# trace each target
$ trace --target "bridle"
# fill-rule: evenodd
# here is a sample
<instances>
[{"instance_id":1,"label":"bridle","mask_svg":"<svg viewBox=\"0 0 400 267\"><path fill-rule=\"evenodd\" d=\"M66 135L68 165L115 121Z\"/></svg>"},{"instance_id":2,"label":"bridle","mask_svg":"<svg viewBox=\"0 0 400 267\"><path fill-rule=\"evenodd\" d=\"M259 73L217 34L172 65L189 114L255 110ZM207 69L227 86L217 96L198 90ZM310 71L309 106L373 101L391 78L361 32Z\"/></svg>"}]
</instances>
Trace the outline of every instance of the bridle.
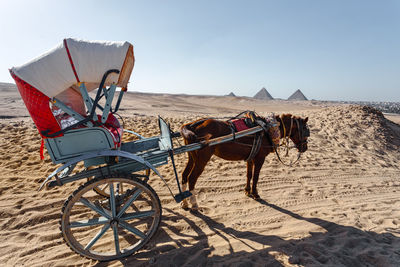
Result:
<instances>
[{"instance_id":1,"label":"bridle","mask_svg":"<svg viewBox=\"0 0 400 267\"><path fill-rule=\"evenodd\" d=\"M289 156L289 150L293 148L297 148L299 146L301 147L309 142L305 138L303 141L303 137L309 137L310 135L309 129L307 125L308 124L300 125L302 124L300 119L291 117L290 128L289 132L286 136L286 127L283 121L283 116L281 116L281 120L283 129L283 143L277 146L274 146L274 150L276 154L278 159L283 165L291 167L295 163L300 160L302 152L299 151L298 154L297 158L295 161L288 164L283 162L278 152L277 148L283 146L286 152L285 156ZM298 130L300 142L294 146L290 147L290 137L292 133L293 123L294 122L296 122Z\"/></svg>"}]
</instances>

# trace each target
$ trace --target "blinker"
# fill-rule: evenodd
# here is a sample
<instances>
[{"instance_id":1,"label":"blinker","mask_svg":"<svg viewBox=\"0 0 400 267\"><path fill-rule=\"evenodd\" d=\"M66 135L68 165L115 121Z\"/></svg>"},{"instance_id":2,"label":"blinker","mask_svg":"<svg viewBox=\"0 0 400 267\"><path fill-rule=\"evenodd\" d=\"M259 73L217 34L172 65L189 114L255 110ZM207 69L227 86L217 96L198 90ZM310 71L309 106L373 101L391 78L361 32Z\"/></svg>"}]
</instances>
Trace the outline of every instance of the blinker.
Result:
<instances>
[{"instance_id":1,"label":"blinker","mask_svg":"<svg viewBox=\"0 0 400 267\"><path fill-rule=\"evenodd\" d=\"M304 136L306 137L310 137L310 131L307 125L304 125L304 130L305 128L304 132Z\"/></svg>"}]
</instances>

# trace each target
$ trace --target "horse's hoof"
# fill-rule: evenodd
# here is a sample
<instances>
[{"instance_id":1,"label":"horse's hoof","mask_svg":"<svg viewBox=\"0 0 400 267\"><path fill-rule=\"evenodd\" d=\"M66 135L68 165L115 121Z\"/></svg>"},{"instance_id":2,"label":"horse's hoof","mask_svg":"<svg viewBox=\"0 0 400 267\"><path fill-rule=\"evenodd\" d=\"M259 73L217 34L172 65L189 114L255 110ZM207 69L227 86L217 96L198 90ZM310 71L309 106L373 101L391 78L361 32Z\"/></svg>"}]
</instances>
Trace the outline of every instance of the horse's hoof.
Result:
<instances>
[{"instance_id":1,"label":"horse's hoof","mask_svg":"<svg viewBox=\"0 0 400 267\"><path fill-rule=\"evenodd\" d=\"M189 207L187 203L185 202L181 202L181 208L185 210L189 210Z\"/></svg>"},{"instance_id":2,"label":"horse's hoof","mask_svg":"<svg viewBox=\"0 0 400 267\"><path fill-rule=\"evenodd\" d=\"M251 193L250 189L245 188L244 191L244 192L246 196L250 196L251 194Z\"/></svg>"},{"instance_id":3,"label":"horse's hoof","mask_svg":"<svg viewBox=\"0 0 400 267\"><path fill-rule=\"evenodd\" d=\"M261 197L257 194L252 194L252 198L255 200L261 200Z\"/></svg>"},{"instance_id":4,"label":"horse's hoof","mask_svg":"<svg viewBox=\"0 0 400 267\"><path fill-rule=\"evenodd\" d=\"M190 208L185 206L186 207L181 207L183 210L188 211L190 210Z\"/></svg>"}]
</instances>

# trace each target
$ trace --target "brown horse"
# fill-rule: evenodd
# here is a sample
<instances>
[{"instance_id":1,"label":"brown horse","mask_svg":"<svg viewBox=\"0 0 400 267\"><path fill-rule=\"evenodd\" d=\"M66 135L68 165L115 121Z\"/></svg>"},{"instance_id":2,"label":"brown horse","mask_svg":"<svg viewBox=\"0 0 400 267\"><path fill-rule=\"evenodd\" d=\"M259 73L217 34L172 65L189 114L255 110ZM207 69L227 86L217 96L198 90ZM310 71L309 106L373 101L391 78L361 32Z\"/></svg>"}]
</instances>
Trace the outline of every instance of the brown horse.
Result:
<instances>
[{"instance_id":1,"label":"brown horse","mask_svg":"<svg viewBox=\"0 0 400 267\"><path fill-rule=\"evenodd\" d=\"M188 160L187 165L182 174L182 186L185 192L189 186L189 190L193 195L189 198L193 210L198 208L196 198L193 191L198 178L202 173L210 158L214 155L226 160L246 160L251 152L255 135L249 135L230 142L212 146L207 146L202 149L188 152ZM232 130L229 122L212 119L202 119L181 126L181 133L185 143L188 144L231 134ZM307 139L309 136L309 130L307 125L308 117L304 119L299 117L292 116L291 114L285 114L281 116L275 116L280 125L281 138L289 137L294 143L300 153L307 151ZM260 197L257 191L257 184L260 171L266 157L269 153L274 152L274 148L266 133L264 134L260 148L258 152L252 159L247 161L247 181L245 189L246 195L258 200ZM182 203L182 208L188 209L188 201L186 198ZM252 186L250 189L250 183L253 178Z\"/></svg>"}]
</instances>

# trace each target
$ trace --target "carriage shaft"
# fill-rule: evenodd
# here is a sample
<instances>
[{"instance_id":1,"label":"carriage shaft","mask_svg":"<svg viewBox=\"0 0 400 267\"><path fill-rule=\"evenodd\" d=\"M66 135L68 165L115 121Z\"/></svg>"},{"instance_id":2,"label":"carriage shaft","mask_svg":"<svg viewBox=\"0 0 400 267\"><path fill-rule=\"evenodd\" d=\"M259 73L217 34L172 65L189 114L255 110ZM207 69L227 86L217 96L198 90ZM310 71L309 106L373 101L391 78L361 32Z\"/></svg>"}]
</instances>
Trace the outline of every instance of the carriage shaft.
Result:
<instances>
[{"instance_id":1,"label":"carriage shaft","mask_svg":"<svg viewBox=\"0 0 400 267\"><path fill-rule=\"evenodd\" d=\"M208 140L183 146L174 149L174 154L179 154L196 150L200 149L207 146L213 146L225 143L253 134L263 131L263 129L261 126L258 126L248 129L232 134L222 136Z\"/></svg>"}]
</instances>

